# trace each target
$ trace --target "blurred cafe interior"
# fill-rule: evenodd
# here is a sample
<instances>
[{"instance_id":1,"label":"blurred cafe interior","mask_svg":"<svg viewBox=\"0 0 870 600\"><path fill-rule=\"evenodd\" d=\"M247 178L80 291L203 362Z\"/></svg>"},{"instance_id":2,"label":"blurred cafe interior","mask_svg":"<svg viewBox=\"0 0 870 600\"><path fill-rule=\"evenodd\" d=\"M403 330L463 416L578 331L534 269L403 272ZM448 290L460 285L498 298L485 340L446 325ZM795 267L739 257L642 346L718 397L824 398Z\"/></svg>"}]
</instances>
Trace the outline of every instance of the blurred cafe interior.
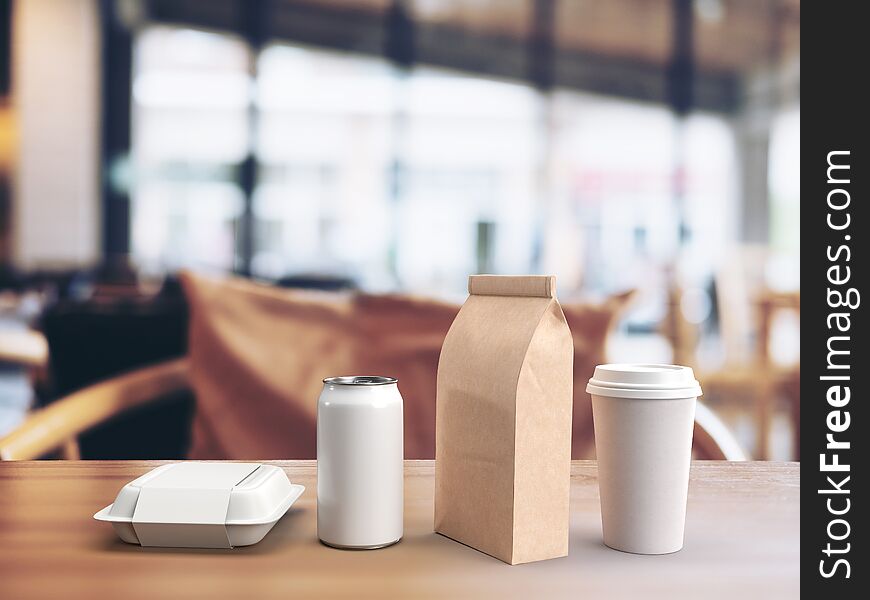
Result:
<instances>
[{"instance_id":1,"label":"blurred cafe interior","mask_svg":"<svg viewBox=\"0 0 870 600\"><path fill-rule=\"evenodd\" d=\"M355 373L397 375L405 402L406 457L433 458L435 375L441 340L465 297L468 274L554 274L575 343L574 458L595 456L586 381L600 362L678 363L693 366L704 391L695 429L696 457L705 458L799 460L799 274L800 0L0 0L0 452L4 458L312 458L313 412L322 377ZM283 435L301 441L292 452L276 441Z\"/></svg>"}]
</instances>

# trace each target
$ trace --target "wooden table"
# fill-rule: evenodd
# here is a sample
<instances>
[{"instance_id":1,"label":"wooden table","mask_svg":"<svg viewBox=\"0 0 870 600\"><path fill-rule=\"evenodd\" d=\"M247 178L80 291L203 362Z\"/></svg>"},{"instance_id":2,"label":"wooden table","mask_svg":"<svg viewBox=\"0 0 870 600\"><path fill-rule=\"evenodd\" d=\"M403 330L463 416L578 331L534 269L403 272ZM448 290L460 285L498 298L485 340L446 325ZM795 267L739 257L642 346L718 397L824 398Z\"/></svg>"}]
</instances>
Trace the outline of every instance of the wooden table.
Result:
<instances>
[{"instance_id":1,"label":"wooden table","mask_svg":"<svg viewBox=\"0 0 870 600\"><path fill-rule=\"evenodd\" d=\"M640 556L610 550L602 544L595 462L577 461L573 464L570 555L566 558L512 567L432 532L434 483L432 461L406 462L405 537L401 543L379 551L339 551L318 544L316 533L315 462L307 461L278 462L294 482L305 484L307 491L259 545L228 550L142 548L120 542L109 525L93 521L92 514L111 502L122 485L161 462L0 462L0 599L53 598L165 598L169 597L234 598L392 597L495 598L678 598L793 598L799 596L799 464L698 462L692 468L685 548L676 555Z\"/></svg>"}]
</instances>

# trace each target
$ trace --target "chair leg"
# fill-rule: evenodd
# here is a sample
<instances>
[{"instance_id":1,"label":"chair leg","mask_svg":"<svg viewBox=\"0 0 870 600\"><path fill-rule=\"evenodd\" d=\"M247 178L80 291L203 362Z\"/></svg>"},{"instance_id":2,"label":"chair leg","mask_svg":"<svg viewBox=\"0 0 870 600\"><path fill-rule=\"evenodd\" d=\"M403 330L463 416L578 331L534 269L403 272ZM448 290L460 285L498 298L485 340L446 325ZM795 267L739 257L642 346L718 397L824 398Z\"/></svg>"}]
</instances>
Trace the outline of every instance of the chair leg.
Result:
<instances>
[{"instance_id":1,"label":"chair leg","mask_svg":"<svg viewBox=\"0 0 870 600\"><path fill-rule=\"evenodd\" d=\"M63 458L65 460L81 460L80 450L78 442L76 438L69 438L63 445L61 449Z\"/></svg>"},{"instance_id":2,"label":"chair leg","mask_svg":"<svg viewBox=\"0 0 870 600\"><path fill-rule=\"evenodd\" d=\"M771 426L775 401L775 396L773 387L768 379L764 377L759 385L756 401L757 404L756 409L757 414L756 423L756 445L755 454L757 460L769 460L769 442Z\"/></svg>"}]
</instances>

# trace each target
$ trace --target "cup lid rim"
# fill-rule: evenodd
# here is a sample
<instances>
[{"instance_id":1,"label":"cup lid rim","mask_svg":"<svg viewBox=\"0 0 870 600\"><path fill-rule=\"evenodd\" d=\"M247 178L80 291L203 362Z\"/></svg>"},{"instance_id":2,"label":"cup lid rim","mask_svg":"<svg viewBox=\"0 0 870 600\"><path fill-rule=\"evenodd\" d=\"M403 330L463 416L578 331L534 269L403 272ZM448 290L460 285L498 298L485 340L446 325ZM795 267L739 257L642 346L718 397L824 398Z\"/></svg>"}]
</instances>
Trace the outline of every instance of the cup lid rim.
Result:
<instances>
[{"instance_id":1,"label":"cup lid rim","mask_svg":"<svg viewBox=\"0 0 870 600\"><path fill-rule=\"evenodd\" d=\"M646 363L611 363L597 366L587 385L587 392L603 396L620 396L638 398L644 397L655 398L682 398L702 395L701 388L691 368L677 365Z\"/></svg>"}]
</instances>

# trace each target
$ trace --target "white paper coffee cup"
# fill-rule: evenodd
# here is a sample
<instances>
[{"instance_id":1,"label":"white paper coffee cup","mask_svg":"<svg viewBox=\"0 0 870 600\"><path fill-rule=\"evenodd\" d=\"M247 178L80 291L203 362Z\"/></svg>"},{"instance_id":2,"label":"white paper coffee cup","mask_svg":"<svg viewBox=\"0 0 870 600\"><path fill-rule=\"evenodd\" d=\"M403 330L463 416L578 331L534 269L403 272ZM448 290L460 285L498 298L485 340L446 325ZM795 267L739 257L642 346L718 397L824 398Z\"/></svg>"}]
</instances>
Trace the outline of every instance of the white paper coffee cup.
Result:
<instances>
[{"instance_id":1,"label":"white paper coffee cup","mask_svg":"<svg viewBox=\"0 0 870 600\"><path fill-rule=\"evenodd\" d=\"M613 549L640 554L664 554L679 551L683 544L695 405L701 390L691 368L673 365L641 364L611 364L597 366L586 388L592 399L604 543Z\"/></svg>"}]
</instances>

